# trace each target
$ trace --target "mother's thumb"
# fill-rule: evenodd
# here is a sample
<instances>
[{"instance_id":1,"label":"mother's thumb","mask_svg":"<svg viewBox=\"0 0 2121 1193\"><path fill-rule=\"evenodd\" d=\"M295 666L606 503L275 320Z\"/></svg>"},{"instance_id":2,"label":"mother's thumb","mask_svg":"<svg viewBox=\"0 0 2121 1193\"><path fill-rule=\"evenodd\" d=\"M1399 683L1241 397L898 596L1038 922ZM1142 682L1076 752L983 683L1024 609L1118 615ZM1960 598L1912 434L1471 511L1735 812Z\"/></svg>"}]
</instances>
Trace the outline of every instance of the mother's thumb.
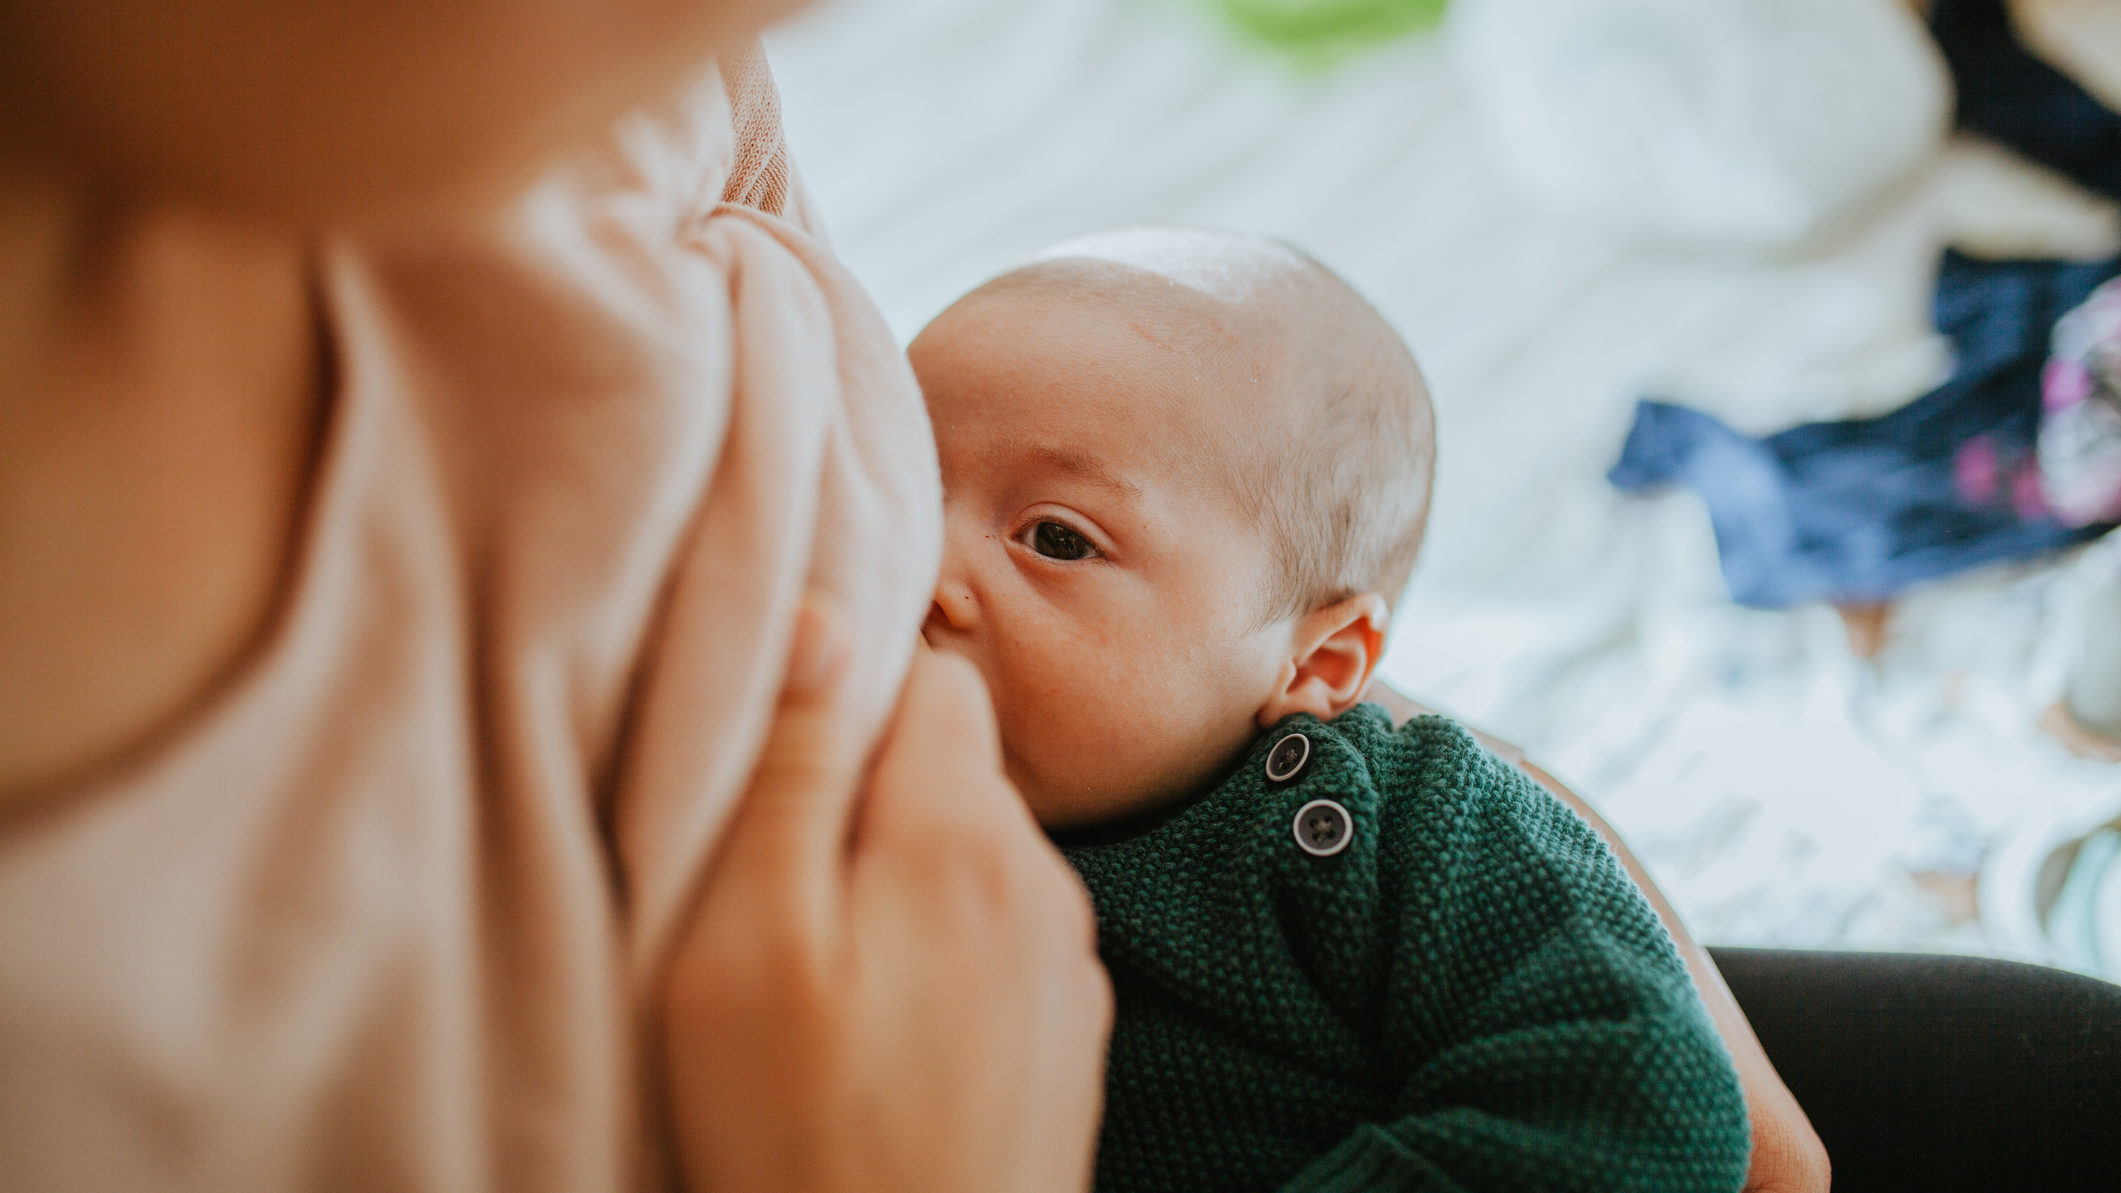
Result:
<instances>
[{"instance_id":1,"label":"mother's thumb","mask_svg":"<svg viewBox=\"0 0 2121 1193\"><path fill-rule=\"evenodd\" d=\"M780 694L746 788L733 810L708 871L699 908L671 974L670 1005L684 1023L719 1022L721 1002L742 989L731 982L747 974L766 980L791 962L813 973L829 963L837 939L845 844L861 777L862 745L851 741L843 710L852 646L846 618L826 601L807 597L796 615Z\"/></svg>"},{"instance_id":2,"label":"mother's thumb","mask_svg":"<svg viewBox=\"0 0 2121 1193\"><path fill-rule=\"evenodd\" d=\"M805 599L797 614L781 696L781 704L819 700L835 691L845 672L851 653L851 641L844 619L825 599L813 596Z\"/></svg>"},{"instance_id":3,"label":"mother's thumb","mask_svg":"<svg viewBox=\"0 0 2121 1193\"><path fill-rule=\"evenodd\" d=\"M852 644L846 618L828 602L812 597L798 611L781 696L749 782L726 830L714 880L751 887L750 906L762 916L771 891L796 899L803 915L819 914L835 889L861 777L865 746L855 741L845 715L844 698Z\"/></svg>"}]
</instances>

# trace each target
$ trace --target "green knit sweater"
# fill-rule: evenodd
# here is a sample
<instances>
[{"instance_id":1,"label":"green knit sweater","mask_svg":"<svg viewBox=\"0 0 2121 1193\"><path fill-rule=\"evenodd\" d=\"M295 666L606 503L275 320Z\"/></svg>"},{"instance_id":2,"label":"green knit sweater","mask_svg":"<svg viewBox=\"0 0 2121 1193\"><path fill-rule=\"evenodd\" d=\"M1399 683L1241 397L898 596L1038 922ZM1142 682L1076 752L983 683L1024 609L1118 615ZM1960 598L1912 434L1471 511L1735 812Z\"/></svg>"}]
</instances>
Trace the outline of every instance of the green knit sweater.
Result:
<instances>
[{"instance_id":1,"label":"green knit sweater","mask_svg":"<svg viewBox=\"0 0 2121 1193\"><path fill-rule=\"evenodd\" d=\"M1748 1126L1738 1080L1667 933L1604 843L1564 805L1444 718L1424 717L1394 731L1383 709L1362 705L1329 725L1298 715L1266 734L1220 787L1156 821L1062 843L1091 890L1118 1005L1095 1178L1098 1193L1404 1190L1596 1190L1602 1193L1729 1193L1740 1188L1748 1160ZM1273 781L1302 752L1291 731L1311 745L1296 774Z\"/></svg>"}]
</instances>

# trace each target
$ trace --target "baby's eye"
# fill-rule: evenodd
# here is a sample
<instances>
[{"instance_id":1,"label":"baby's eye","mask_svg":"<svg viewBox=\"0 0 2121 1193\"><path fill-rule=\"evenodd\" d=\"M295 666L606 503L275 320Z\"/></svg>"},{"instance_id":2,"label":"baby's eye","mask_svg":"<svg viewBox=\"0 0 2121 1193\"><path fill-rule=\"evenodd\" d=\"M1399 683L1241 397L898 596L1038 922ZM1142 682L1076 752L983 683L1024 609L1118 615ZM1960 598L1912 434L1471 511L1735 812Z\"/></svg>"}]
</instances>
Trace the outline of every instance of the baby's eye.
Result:
<instances>
[{"instance_id":1,"label":"baby's eye","mask_svg":"<svg viewBox=\"0 0 2121 1193\"><path fill-rule=\"evenodd\" d=\"M1036 523L1025 531L1026 545L1042 556L1062 561L1078 561L1096 556L1098 552L1084 535L1063 523L1048 520Z\"/></svg>"}]
</instances>

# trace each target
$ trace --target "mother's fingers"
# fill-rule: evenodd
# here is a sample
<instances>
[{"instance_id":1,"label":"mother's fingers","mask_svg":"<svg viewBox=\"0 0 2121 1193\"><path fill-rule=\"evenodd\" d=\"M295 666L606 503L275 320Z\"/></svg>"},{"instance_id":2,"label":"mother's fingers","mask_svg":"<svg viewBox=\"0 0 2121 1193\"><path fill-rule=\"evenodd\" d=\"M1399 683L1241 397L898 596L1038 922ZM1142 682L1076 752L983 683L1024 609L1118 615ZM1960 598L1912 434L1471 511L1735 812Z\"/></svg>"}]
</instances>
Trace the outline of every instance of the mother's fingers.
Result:
<instances>
[{"instance_id":1,"label":"mother's fingers","mask_svg":"<svg viewBox=\"0 0 2121 1193\"><path fill-rule=\"evenodd\" d=\"M909 673L898 719L891 731L887 748L878 760L879 778L909 769L933 774L929 768L947 767L953 775L977 776L982 792L993 792L995 785L986 781L1001 768L996 724L987 690L977 671L970 664L955 656L924 649L916 651Z\"/></svg>"},{"instance_id":2,"label":"mother's fingers","mask_svg":"<svg viewBox=\"0 0 2121 1193\"><path fill-rule=\"evenodd\" d=\"M977 915L1000 909L1017 924L1092 954L1095 946L1095 920L1080 880L1040 830L1015 788L1003 778L998 734L986 687L974 667L953 655L917 651L898 719L879 757L862 817L854 864L863 870L894 870L897 880L925 886L942 899L935 910L948 918L951 906Z\"/></svg>"},{"instance_id":3,"label":"mother's fingers","mask_svg":"<svg viewBox=\"0 0 2121 1193\"><path fill-rule=\"evenodd\" d=\"M1002 771L992 715L978 675L960 661L916 651L897 714L868 773L862 745L846 740L835 668L798 666L762 763L671 971L663 1010L668 1088L682 1163L697 1188L769 1193L1078 1193L1089 1184L1112 995L1097 960L1087 894L1030 818ZM846 832L860 790L860 834Z\"/></svg>"},{"instance_id":4,"label":"mother's fingers","mask_svg":"<svg viewBox=\"0 0 2121 1193\"><path fill-rule=\"evenodd\" d=\"M858 864L872 854L891 864L942 875L1021 870L1027 863L1016 855L1035 843L1035 853L1051 854L1015 789L1003 778L997 730L986 688L975 669L954 655L917 651L897 718L877 759L857 846ZM1045 868L1048 859L1039 857L1029 863L1033 869Z\"/></svg>"},{"instance_id":5,"label":"mother's fingers","mask_svg":"<svg viewBox=\"0 0 2121 1193\"><path fill-rule=\"evenodd\" d=\"M784 688L749 786L732 816L708 882L712 887L726 884L746 891L745 907L726 910L759 919L763 937L804 939L825 945L837 920L851 822L861 783L867 745L849 729L847 677L851 645L846 622L829 603L812 598L799 610Z\"/></svg>"}]
</instances>

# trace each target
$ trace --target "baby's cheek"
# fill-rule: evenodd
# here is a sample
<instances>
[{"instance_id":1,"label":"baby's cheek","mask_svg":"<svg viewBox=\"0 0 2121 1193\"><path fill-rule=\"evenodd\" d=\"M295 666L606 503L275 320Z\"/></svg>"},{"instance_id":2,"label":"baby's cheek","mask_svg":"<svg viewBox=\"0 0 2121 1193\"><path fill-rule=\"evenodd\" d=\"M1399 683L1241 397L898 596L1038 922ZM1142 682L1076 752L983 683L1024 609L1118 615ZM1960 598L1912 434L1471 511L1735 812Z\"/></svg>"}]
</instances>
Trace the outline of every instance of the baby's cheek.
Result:
<instances>
[{"instance_id":1,"label":"baby's cheek","mask_svg":"<svg viewBox=\"0 0 2121 1193\"><path fill-rule=\"evenodd\" d=\"M996 709L1011 774L1043 823L1084 822L1110 810L1117 812L1138 795L1146 776L1154 770L1163 734L1156 707L1142 704L1139 689L1125 669L1096 651L1035 649L1020 645L997 660Z\"/></svg>"},{"instance_id":2,"label":"baby's cheek","mask_svg":"<svg viewBox=\"0 0 2121 1193\"><path fill-rule=\"evenodd\" d=\"M1040 697L1010 710L1004 736L1022 776L1017 780L1043 824L1078 826L1142 813L1214 779L1232 747L1249 740L1249 715L1223 709L1210 682L1186 655L1152 659L1138 652L1125 661L1106 657L1101 664L1079 659L1071 665L1057 663L1044 677Z\"/></svg>"},{"instance_id":3,"label":"baby's cheek","mask_svg":"<svg viewBox=\"0 0 2121 1193\"><path fill-rule=\"evenodd\" d=\"M1100 770L1111 755L1133 753L1128 747L1152 728L1143 724L1136 689L1126 671L1101 652L1051 651L1029 660L1036 671L1010 678L1010 688L1023 697L1011 711L1004 741L1013 735L1019 752L1036 757L1042 768L1066 769L1068 779L1079 784Z\"/></svg>"}]
</instances>

